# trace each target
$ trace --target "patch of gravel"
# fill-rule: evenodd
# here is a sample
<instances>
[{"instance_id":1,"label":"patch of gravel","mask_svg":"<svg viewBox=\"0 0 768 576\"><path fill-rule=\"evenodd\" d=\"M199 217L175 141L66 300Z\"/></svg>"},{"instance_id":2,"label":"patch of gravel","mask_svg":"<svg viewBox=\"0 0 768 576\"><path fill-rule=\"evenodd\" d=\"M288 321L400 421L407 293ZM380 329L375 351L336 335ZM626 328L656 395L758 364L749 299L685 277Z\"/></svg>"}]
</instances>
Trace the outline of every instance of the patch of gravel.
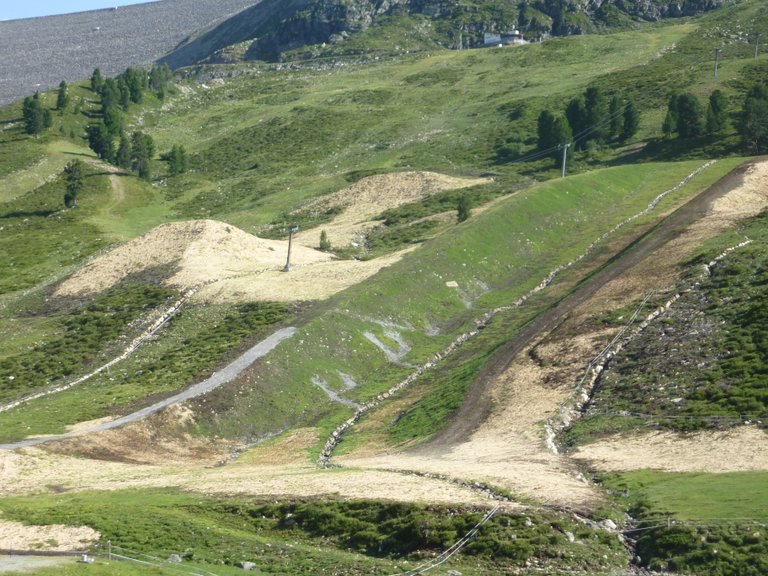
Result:
<instances>
[{"instance_id":1,"label":"patch of gravel","mask_svg":"<svg viewBox=\"0 0 768 576\"><path fill-rule=\"evenodd\" d=\"M63 80L71 82L88 78L97 66L107 76L114 76L129 66L149 65L163 56L194 33L211 26L259 2L258 0L162 0L144 4L64 15L6 21L0 21L0 105L9 103L40 90L55 88Z\"/></svg>"}]
</instances>

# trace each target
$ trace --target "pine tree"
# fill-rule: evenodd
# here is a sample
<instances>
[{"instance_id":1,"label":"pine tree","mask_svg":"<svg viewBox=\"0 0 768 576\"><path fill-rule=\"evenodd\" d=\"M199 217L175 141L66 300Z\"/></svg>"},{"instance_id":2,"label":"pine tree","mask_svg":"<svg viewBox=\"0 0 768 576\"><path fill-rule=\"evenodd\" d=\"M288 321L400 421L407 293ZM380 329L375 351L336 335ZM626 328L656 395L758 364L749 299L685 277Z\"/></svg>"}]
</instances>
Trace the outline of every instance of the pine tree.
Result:
<instances>
[{"instance_id":1,"label":"pine tree","mask_svg":"<svg viewBox=\"0 0 768 576\"><path fill-rule=\"evenodd\" d=\"M585 119L586 127L590 129L590 133L586 140L594 140L601 142L605 140L609 132L609 127L607 122L609 105L599 87L589 87L585 92L584 98L585 106Z\"/></svg>"},{"instance_id":2,"label":"pine tree","mask_svg":"<svg viewBox=\"0 0 768 576\"><path fill-rule=\"evenodd\" d=\"M114 143L111 135L109 131L106 127L103 122L87 127L87 135L89 143L89 147L96 153L98 157L108 162L114 161L115 156Z\"/></svg>"},{"instance_id":3,"label":"pine tree","mask_svg":"<svg viewBox=\"0 0 768 576\"><path fill-rule=\"evenodd\" d=\"M673 134L677 132L677 106L678 94L673 94L669 97L668 104L668 108L662 126L662 131L665 137L670 138Z\"/></svg>"},{"instance_id":4,"label":"pine tree","mask_svg":"<svg viewBox=\"0 0 768 576\"><path fill-rule=\"evenodd\" d=\"M610 125L610 138L618 138L623 132L624 114L621 108L621 102L618 95L614 95L611 100L609 105Z\"/></svg>"},{"instance_id":5,"label":"pine tree","mask_svg":"<svg viewBox=\"0 0 768 576\"><path fill-rule=\"evenodd\" d=\"M723 92L719 90L715 90L710 94L706 117L706 130L707 134L713 135L723 131L727 123L727 101Z\"/></svg>"},{"instance_id":6,"label":"pine tree","mask_svg":"<svg viewBox=\"0 0 768 576\"><path fill-rule=\"evenodd\" d=\"M91 84L91 90L95 93L100 94L104 86L104 80L101 73L100 69L96 68L93 73L90 80Z\"/></svg>"},{"instance_id":7,"label":"pine tree","mask_svg":"<svg viewBox=\"0 0 768 576\"><path fill-rule=\"evenodd\" d=\"M764 153L768 146L768 90L761 86L750 90L746 96L739 124L739 130L745 147L755 154Z\"/></svg>"},{"instance_id":8,"label":"pine tree","mask_svg":"<svg viewBox=\"0 0 768 576\"><path fill-rule=\"evenodd\" d=\"M569 103L566 109L565 114L571 129L573 136L582 133L586 127L586 111L583 97L573 98Z\"/></svg>"},{"instance_id":9,"label":"pine tree","mask_svg":"<svg viewBox=\"0 0 768 576\"><path fill-rule=\"evenodd\" d=\"M132 167L131 152L131 146L130 141L125 133L123 131L120 135L120 139L118 148L115 159L116 165L124 169L129 169Z\"/></svg>"},{"instance_id":10,"label":"pine tree","mask_svg":"<svg viewBox=\"0 0 768 576\"><path fill-rule=\"evenodd\" d=\"M457 205L457 221L462 222L466 221L471 215L471 205L470 200L467 194L463 194L459 199Z\"/></svg>"},{"instance_id":11,"label":"pine tree","mask_svg":"<svg viewBox=\"0 0 768 576\"><path fill-rule=\"evenodd\" d=\"M82 161L78 160L73 160L66 165L64 170L66 185L66 191L64 199L65 205L69 208L73 208L77 206L77 197L83 186L84 176L84 165Z\"/></svg>"},{"instance_id":12,"label":"pine tree","mask_svg":"<svg viewBox=\"0 0 768 576\"><path fill-rule=\"evenodd\" d=\"M139 131L132 133L131 140L131 158L132 168L138 173L139 177L147 181L151 180L151 168L150 161L154 154L154 143L151 137Z\"/></svg>"},{"instance_id":13,"label":"pine tree","mask_svg":"<svg viewBox=\"0 0 768 576\"><path fill-rule=\"evenodd\" d=\"M569 143L572 140L573 136L569 123L564 117L557 117L553 125L553 140L562 145ZM554 159L559 161L562 156L562 149L561 147L554 151L552 155Z\"/></svg>"},{"instance_id":14,"label":"pine tree","mask_svg":"<svg viewBox=\"0 0 768 576\"><path fill-rule=\"evenodd\" d=\"M23 102L22 111L23 119L26 132L31 135L37 135L41 133L52 124L52 120L49 110L47 116L42 105L39 92L33 96L25 98Z\"/></svg>"},{"instance_id":15,"label":"pine tree","mask_svg":"<svg viewBox=\"0 0 768 576\"><path fill-rule=\"evenodd\" d=\"M622 126L619 137L621 141L626 141L633 137L637 132L639 128L640 118L639 112L633 101L629 100L625 106L622 116Z\"/></svg>"},{"instance_id":16,"label":"pine tree","mask_svg":"<svg viewBox=\"0 0 768 576\"><path fill-rule=\"evenodd\" d=\"M67 107L69 102L68 87L66 81L62 81L59 86L57 97L57 110L62 111Z\"/></svg>"},{"instance_id":17,"label":"pine tree","mask_svg":"<svg viewBox=\"0 0 768 576\"><path fill-rule=\"evenodd\" d=\"M700 136L703 132L704 128L703 119L703 110L701 105L697 96L691 93L683 93L678 96L676 100L677 108L677 132L680 138L691 138Z\"/></svg>"},{"instance_id":18,"label":"pine tree","mask_svg":"<svg viewBox=\"0 0 768 576\"><path fill-rule=\"evenodd\" d=\"M537 124L538 148L541 152L547 150L560 143L554 139L553 128L554 130L555 116L548 110L543 110L538 117Z\"/></svg>"}]
</instances>

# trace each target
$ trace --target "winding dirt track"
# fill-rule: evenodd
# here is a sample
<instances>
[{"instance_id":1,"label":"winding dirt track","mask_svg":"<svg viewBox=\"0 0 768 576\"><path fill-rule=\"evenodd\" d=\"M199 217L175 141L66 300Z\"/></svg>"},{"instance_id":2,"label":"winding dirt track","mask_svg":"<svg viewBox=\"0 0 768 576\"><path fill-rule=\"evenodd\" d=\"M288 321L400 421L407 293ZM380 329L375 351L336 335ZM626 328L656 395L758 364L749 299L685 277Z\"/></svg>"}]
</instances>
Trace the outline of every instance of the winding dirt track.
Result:
<instances>
[{"instance_id":1,"label":"winding dirt track","mask_svg":"<svg viewBox=\"0 0 768 576\"><path fill-rule=\"evenodd\" d=\"M427 444L415 448L410 452L419 454L440 453L463 441L483 423L491 413L492 401L489 392L492 383L505 372L520 353L537 339L553 329L573 310L596 294L598 290L659 250L666 244L678 237L688 226L705 216L713 202L742 184L745 173L753 162L748 162L740 166L682 206L626 247L604 265L579 284L573 291L532 321L518 334L497 350L473 383L462 405L446 428Z\"/></svg>"}]
</instances>

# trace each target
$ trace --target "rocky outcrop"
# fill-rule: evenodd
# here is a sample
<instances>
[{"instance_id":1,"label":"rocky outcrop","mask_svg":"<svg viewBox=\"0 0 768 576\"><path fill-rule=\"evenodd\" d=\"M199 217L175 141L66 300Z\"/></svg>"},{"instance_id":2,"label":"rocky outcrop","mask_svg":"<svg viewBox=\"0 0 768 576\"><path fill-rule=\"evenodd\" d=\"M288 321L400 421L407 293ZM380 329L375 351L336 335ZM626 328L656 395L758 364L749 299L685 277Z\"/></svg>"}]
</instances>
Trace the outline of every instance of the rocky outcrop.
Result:
<instances>
[{"instance_id":1,"label":"rocky outcrop","mask_svg":"<svg viewBox=\"0 0 768 576\"><path fill-rule=\"evenodd\" d=\"M245 54L245 59L279 61L285 52L307 46L329 43L342 43L351 35L365 31L384 15L405 14L434 21L438 40L445 47L458 49L481 46L485 32L501 32L517 25L529 39L538 39L553 35L567 35L582 34L616 26L627 26L636 22L691 15L740 0L521 0L514 2L498 2L491 0L264 0L216 28L190 41L163 60L174 67L196 63L228 45L247 41L251 43Z\"/></svg>"}]
</instances>

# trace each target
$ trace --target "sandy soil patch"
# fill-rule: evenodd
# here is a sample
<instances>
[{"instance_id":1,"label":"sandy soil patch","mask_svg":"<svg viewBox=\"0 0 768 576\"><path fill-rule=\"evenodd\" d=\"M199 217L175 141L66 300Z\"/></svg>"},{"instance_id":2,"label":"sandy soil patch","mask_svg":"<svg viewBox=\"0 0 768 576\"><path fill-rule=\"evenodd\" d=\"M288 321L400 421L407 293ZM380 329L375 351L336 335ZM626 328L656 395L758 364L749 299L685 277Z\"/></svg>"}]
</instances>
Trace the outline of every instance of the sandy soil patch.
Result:
<instances>
[{"instance_id":1,"label":"sandy soil patch","mask_svg":"<svg viewBox=\"0 0 768 576\"><path fill-rule=\"evenodd\" d=\"M184 290L208 282L261 271L281 269L285 264L287 252L287 242L261 239L227 224L211 220L201 220L161 225L144 235L117 248L83 266L57 289L55 295L60 296L97 293L115 285L130 274L156 267L171 267L175 272L166 283ZM292 253L292 261L298 266L331 260L328 254L296 245Z\"/></svg>"},{"instance_id":2,"label":"sandy soil patch","mask_svg":"<svg viewBox=\"0 0 768 576\"><path fill-rule=\"evenodd\" d=\"M89 527L76 527L60 525L36 526L29 526L16 522L0 519L0 549L11 550L31 550L65 552L70 551L77 551L87 549L90 544L99 540L100 534Z\"/></svg>"},{"instance_id":3,"label":"sandy soil patch","mask_svg":"<svg viewBox=\"0 0 768 576\"><path fill-rule=\"evenodd\" d=\"M325 299L342 290L359 283L386 267L400 260L404 255L416 248L411 248L391 255L367 261L348 260L295 265L288 274L279 270L269 270L259 273L227 279L203 287L193 298L198 301L233 302L260 300L279 301L304 301Z\"/></svg>"},{"instance_id":4,"label":"sandy soil patch","mask_svg":"<svg viewBox=\"0 0 768 576\"><path fill-rule=\"evenodd\" d=\"M216 467L156 466L92 460L50 453L37 449L28 449L23 454L0 452L0 496L46 492L93 490L116 490L147 487L174 487L214 495L241 495L262 498L284 497L301 498L319 497L362 498L448 504L455 503L478 505L489 505L491 501L476 492L441 480L385 471L335 470L320 470L308 462L275 465L239 463Z\"/></svg>"},{"instance_id":5,"label":"sandy soil patch","mask_svg":"<svg viewBox=\"0 0 768 576\"><path fill-rule=\"evenodd\" d=\"M597 332L555 340L547 339L519 355L515 362L492 384L491 393L496 410L465 442L443 450L428 447L407 452L369 456L365 447L365 457L352 454L333 460L345 465L377 469L403 469L442 474L455 478L476 481L480 480L548 504L588 508L600 498L598 492L581 477L575 465L564 456L554 454L547 449L543 424L568 397L586 362L610 340L612 332L604 329Z\"/></svg>"},{"instance_id":6,"label":"sandy soil patch","mask_svg":"<svg viewBox=\"0 0 768 576\"><path fill-rule=\"evenodd\" d=\"M339 247L347 246L353 242L360 242L367 232L382 223L371 219L386 210L417 201L442 191L469 187L490 182L490 179L469 179L453 177L431 172L403 172L371 176L363 179L340 191L313 201L301 208L301 212L323 212L332 208L340 208L344 211L330 223L319 227L326 231L333 245ZM296 241L305 246L315 248L319 246L320 228L296 234Z\"/></svg>"},{"instance_id":7,"label":"sandy soil patch","mask_svg":"<svg viewBox=\"0 0 768 576\"><path fill-rule=\"evenodd\" d=\"M675 286L680 280L680 264L691 256L706 240L714 237L735 225L743 219L756 216L768 208L768 160L751 165L745 173L743 184L713 202L707 215L693 224L666 245L664 249L641 263L625 274L601 288L591 302L582 307L610 309L622 306L627 300L636 299L638 295L650 289L666 290Z\"/></svg>"},{"instance_id":8,"label":"sandy soil patch","mask_svg":"<svg viewBox=\"0 0 768 576\"><path fill-rule=\"evenodd\" d=\"M581 447L572 454L573 458L592 468L604 471L622 471L644 469L654 469L672 472L727 472L768 470L768 434L755 426L744 426L728 431L709 431L683 435L670 432L653 432L631 437L618 435Z\"/></svg>"}]
</instances>

